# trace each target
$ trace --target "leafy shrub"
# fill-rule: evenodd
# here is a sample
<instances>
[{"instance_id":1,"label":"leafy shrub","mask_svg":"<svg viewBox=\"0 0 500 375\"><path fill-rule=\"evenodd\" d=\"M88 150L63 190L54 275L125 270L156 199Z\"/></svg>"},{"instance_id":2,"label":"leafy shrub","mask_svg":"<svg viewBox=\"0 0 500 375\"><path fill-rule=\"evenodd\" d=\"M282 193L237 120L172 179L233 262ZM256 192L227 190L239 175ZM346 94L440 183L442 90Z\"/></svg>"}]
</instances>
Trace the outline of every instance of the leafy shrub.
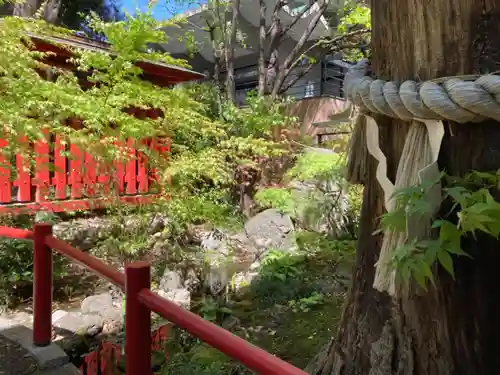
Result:
<instances>
[{"instance_id":1,"label":"leafy shrub","mask_svg":"<svg viewBox=\"0 0 500 375\"><path fill-rule=\"evenodd\" d=\"M33 277L33 244L31 240L20 240L1 237L0 240L0 306L6 306L11 305L28 296L31 296ZM0 226L6 226L32 230L34 221L32 216L23 215L17 216L4 215L0 217ZM68 263L62 258L58 256L54 256L54 277L58 278L64 275L64 265Z\"/></svg>"},{"instance_id":2,"label":"leafy shrub","mask_svg":"<svg viewBox=\"0 0 500 375\"><path fill-rule=\"evenodd\" d=\"M293 300L288 302L289 308L290 306L295 313L299 311L304 312L308 312L312 308L316 306L320 305L324 303L325 297L322 293L314 292L309 296L302 298L298 300Z\"/></svg>"},{"instance_id":3,"label":"leafy shrub","mask_svg":"<svg viewBox=\"0 0 500 375\"><path fill-rule=\"evenodd\" d=\"M252 374L240 364L234 361L219 351L204 344L199 344L194 346L187 352L181 352L174 354L161 371L161 375L218 375L222 374L226 375L239 375Z\"/></svg>"},{"instance_id":4,"label":"leafy shrub","mask_svg":"<svg viewBox=\"0 0 500 375\"><path fill-rule=\"evenodd\" d=\"M361 188L349 185L343 177L345 160L338 154L311 149L298 156L296 163L286 174L289 182L285 188L269 187L260 189L255 196L257 202L262 206L275 208L291 215L298 225L304 229L316 231L325 231L333 235L348 234L352 236L356 235L361 198Z\"/></svg>"},{"instance_id":5,"label":"leafy shrub","mask_svg":"<svg viewBox=\"0 0 500 375\"><path fill-rule=\"evenodd\" d=\"M301 272L299 266L304 260L304 256L277 250L272 250L267 253L262 261L260 268L259 273L262 278L273 279L278 279L282 281L298 276Z\"/></svg>"}]
</instances>

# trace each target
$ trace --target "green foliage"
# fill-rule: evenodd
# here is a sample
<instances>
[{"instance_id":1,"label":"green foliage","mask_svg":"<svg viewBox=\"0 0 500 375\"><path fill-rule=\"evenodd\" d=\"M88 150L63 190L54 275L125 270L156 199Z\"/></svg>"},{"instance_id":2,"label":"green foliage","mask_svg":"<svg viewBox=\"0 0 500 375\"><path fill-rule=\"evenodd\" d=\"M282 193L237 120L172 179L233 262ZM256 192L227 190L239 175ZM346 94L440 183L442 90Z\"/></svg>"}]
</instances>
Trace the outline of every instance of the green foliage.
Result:
<instances>
[{"instance_id":1,"label":"green foliage","mask_svg":"<svg viewBox=\"0 0 500 375\"><path fill-rule=\"evenodd\" d=\"M204 344L190 347L188 351L178 352L169 359L163 368L161 374L164 375L197 375L242 374L251 374L243 366L229 358L219 351Z\"/></svg>"},{"instance_id":2,"label":"green foliage","mask_svg":"<svg viewBox=\"0 0 500 375\"><path fill-rule=\"evenodd\" d=\"M5 238L0 238L0 308L19 302L19 300L31 295L33 276L33 243L29 240L20 240ZM0 219L0 225L26 229L32 229L33 225L33 218L29 216L2 216ZM55 278L59 278L65 274L64 265L68 263L62 258L57 255L54 259L54 274Z\"/></svg>"},{"instance_id":3,"label":"green foliage","mask_svg":"<svg viewBox=\"0 0 500 375\"><path fill-rule=\"evenodd\" d=\"M114 146L114 141L167 135L171 140L171 154L168 161L153 152L148 152L149 161L157 170L161 180L159 187L168 197L147 208L150 213L157 210L169 213L170 223L166 230L171 234L173 249L181 242L180 237L190 223L237 224L239 216L234 204L234 190L238 183L236 171L241 168L258 168L259 160L285 153L288 145L272 141L271 130L273 126L290 124L294 121L281 113L284 103L273 103L256 97L250 100L250 110L240 111L230 106L224 106L224 115L213 111L213 99L206 85L179 85L172 89L158 87L141 79L142 71L135 63L144 60L186 67L186 62L161 53L148 51L148 44L165 42L166 35L159 29L167 24L155 21L150 13L138 14L133 17L127 15L123 21L107 23L92 15L87 18L88 26L96 32L104 35L110 46L110 54L91 50L75 50L76 56L70 60L76 71L85 72L90 83L100 83L86 89L81 88L79 80L73 73L44 65L41 61L47 54L33 51L26 35L56 36L73 35L71 31L49 25L42 21L6 17L0 25L0 86L2 93L0 104L0 117L10 147L2 149L7 159L14 153L29 153L18 141L19 135L26 135L31 142L43 137L43 130L49 128L51 133L65 137L68 143L77 144L101 162L127 158L123 151ZM146 235L134 232L126 241L124 236L114 235L101 244L101 250L114 248L118 258L140 256L145 246ZM125 112L129 107L158 109L161 115L156 119L139 119ZM34 69L50 69L57 79L51 81L43 79ZM64 121L69 118L82 120L84 128L77 130L65 125ZM13 262L13 267L24 266L23 261L11 257L5 257L6 262ZM125 207L112 209L118 214L130 210ZM6 270L7 274L25 275L17 271Z\"/></svg>"},{"instance_id":4,"label":"green foliage","mask_svg":"<svg viewBox=\"0 0 500 375\"><path fill-rule=\"evenodd\" d=\"M499 187L500 177L499 172L487 173L475 171L461 178L447 176L443 174L441 178L446 186L443 190L445 202L450 205L449 211L443 216L433 221L432 226L437 232L437 239L421 241L411 240L395 250L393 263L403 281L409 281L412 277L425 289L428 280L434 284L432 266L438 262L451 276L455 277L453 258L457 256L470 256L461 248L461 239L468 235L475 236L480 232L498 239L500 233L500 205L491 194ZM425 181L420 184L406 189L402 189L396 192L397 207L394 211L383 215L381 223L383 229L406 233L409 217L422 217L431 213L431 206L425 199L427 192L435 185L437 181Z\"/></svg>"},{"instance_id":5,"label":"green foliage","mask_svg":"<svg viewBox=\"0 0 500 375\"><path fill-rule=\"evenodd\" d=\"M285 174L289 182L286 187L268 187L260 189L255 196L256 201L262 206L275 208L291 215L299 226L308 230L321 230L322 226L327 225L327 230L333 234L345 232L355 235L360 205L360 188L349 185L343 176L345 164L345 159L338 154L312 149L306 151L298 156L295 165Z\"/></svg>"},{"instance_id":6,"label":"green foliage","mask_svg":"<svg viewBox=\"0 0 500 375\"><path fill-rule=\"evenodd\" d=\"M294 214L294 209L295 201L293 197L292 192L288 189L284 188L272 187L268 187L270 188L261 189L256 193L255 198L257 202L261 205L265 207L271 207L279 210L284 213L290 214Z\"/></svg>"},{"instance_id":7,"label":"green foliage","mask_svg":"<svg viewBox=\"0 0 500 375\"><path fill-rule=\"evenodd\" d=\"M211 296L203 296L200 304L199 313L204 319L216 323L222 321L224 317L231 314L232 310L226 306L222 306L216 299Z\"/></svg>"},{"instance_id":8,"label":"green foliage","mask_svg":"<svg viewBox=\"0 0 500 375\"><path fill-rule=\"evenodd\" d=\"M337 31L341 33L346 33L351 27L360 25L366 29L371 29L371 11L369 7L364 4L357 1L349 1L346 5L343 10L343 14L344 14L341 18Z\"/></svg>"},{"instance_id":9,"label":"green foliage","mask_svg":"<svg viewBox=\"0 0 500 375\"><path fill-rule=\"evenodd\" d=\"M152 54L146 53L148 43L158 42L161 34L157 31L149 31L156 23L148 13L138 18L127 17L124 21L107 24L94 17L89 17L89 24L94 29L105 34L110 43L110 48L117 56L91 50L77 51L77 57L70 60L77 70L91 73L86 80L101 83L86 90L82 89L76 76L72 72L48 67L39 61L48 54L33 51L26 37L27 33L52 36L71 34L68 30L53 27L41 21L26 20L10 17L4 18L0 28L0 64L2 95L0 119L4 125L4 131L13 146L20 135L25 135L31 140L40 139L44 128L50 128L53 133L63 135L71 142L81 145L98 158L117 158L116 147L108 147L114 139L123 140L131 136L136 138L166 134L168 126L186 122L198 116L196 103L172 90L161 89L141 79L142 70L133 63L139 60L155 60L185 66L185 62L176 60L167 55ZM142 120L126 113L122 110L130 106L159 108L165 113L171 113L170 108L181 107L180 111L173 116L166 115L155 120L150 119ZM79 118L83 123L86 129L76 130L64 125L63 121L69 118ZM58 77L53 81L44 80L34 69L50 70Z\"/></svg>"},{"instance_id":10,"label":"green foliage","mask_svg":"<svg viewBox=\"0 0 500 375\"><path fill-rule=\"evenodd\" d=\"M360 30L371 30L371 13L370 8L366 5L364 1L355 1L348 1L344 7L343 14L337 27L337 32L341 35L345 35ZM350 61L356 61L365 57L360 47L363 46L366 54L366 48L370 43L371 37L369 33L363 33L353 37L348 37L346 41L350 42L345 44L343 51L345 58Z\"/></svg>"},{"instance_id":11,"label":"green foliage","mask_svg":"<svg viewBox=\"0 0 500 375\"><path fill-rule=\"evenodd\" d=\"M298 265L304 261L304 256L299 255L277 250L270 250L265 256L262 261L259 273L261 277L271 279L278 279L281 281L285 281L290 278L294 278L300 274L300 270Z\"/></svg>"},{"instance_id":12,"label":"green foliage","mask_svg":"<svg viewBox=\"0 0 500 375\"><path fill-rule=\"evenodd\" d=\"M310 296L302 298L298 300L293 300L289 301L288 306L295 312L301 311L304 312L309 312L313 308L323 304L325 300L325 296L321 293L314 291Z\"/></svg>"}]
</instances>

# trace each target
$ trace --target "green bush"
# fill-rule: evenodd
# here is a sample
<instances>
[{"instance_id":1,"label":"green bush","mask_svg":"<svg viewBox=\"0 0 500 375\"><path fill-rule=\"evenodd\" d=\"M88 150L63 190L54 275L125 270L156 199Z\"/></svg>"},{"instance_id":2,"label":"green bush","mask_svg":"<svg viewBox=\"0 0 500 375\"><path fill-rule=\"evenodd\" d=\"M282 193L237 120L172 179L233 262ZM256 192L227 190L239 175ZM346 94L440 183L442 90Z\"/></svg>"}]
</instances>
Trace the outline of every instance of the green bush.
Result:
<instances>
[{"instance_id":1,"label":"green bush","mask_svg":"<svg viewBox=\"0 0 500 375\"><path fill-rule=\"evenodd\" d=\"M315 150L308 150L298 156L295 165L285 174L289 182L283 187L266 187L259 190L254 198L262 207L272 207L290 215L301 229L319 231L324 224L328 233L336 236L340 233L356 236L361 198L361 188L347 183L343 176L345 161L339 154L323 152ZM299 183L309 187L306 191L297 187Z\"/></svg>"},{"instance_id":2,"label":"green bush","mask_svg":"<svg viewBox=\"0 0 500 375\"><path fill-rule=\"evenodd\" d=\"M31 296L33 277L33 244L31 240L20 240L1 237L0 240L0 305L5 307ZM5 215L0 217L0 226L5 226L33 230L34 217L26 215L15 216ZM54 277L58 278L64 275L64 266L67 262L59 256L54 256Z\"/></svg>"}]
</instances>

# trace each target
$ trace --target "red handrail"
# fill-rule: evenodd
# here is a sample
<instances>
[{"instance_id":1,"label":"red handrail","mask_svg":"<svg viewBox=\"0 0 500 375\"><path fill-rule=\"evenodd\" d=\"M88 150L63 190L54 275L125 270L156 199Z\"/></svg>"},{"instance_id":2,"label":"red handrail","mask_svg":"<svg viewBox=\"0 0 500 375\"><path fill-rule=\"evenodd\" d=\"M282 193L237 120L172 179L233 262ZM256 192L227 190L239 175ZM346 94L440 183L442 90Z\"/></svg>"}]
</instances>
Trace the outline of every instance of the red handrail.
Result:
<instances>
[{"instance_id":1,"label":"red handrail","mask_svg":"<svg viewBox=\"0 0 500 375\"><path fill-rule=\"evenodd\" d=\"M155 312L199 338L206 343L220 350L220 351L234 359L238 360L249 368L262 374L289 375L303 375L306 373L299 369L271 354L251 344L245 340L218 326L210 322L203 319L197 315L185 310L168 300L161 297L147 289L143 289L139 294L139 300L152 311Z\"/></svg>"},{"instance_id":2,"label":"red handrail","mask_svg":"<svg viewBox=\"0 0 500 375\"><path fill-rule=\"evenodd\" d=\"M151 372L151 311L155 312L232 358L238 360L249 368L263 375L306 375L305 372L236 336L230 332L196 315L157 295L150 290L150 263L141 262L126 264L124 274L86 253L52 236L52 226L48 224L35 224L34 232L7 227L0 227L0 237L34 240L34 283L33 287L34 305L33 341L36 346L45 346L51 343L52 315L52 249L67 257L91 271L100 275L126 291L125 347L126 357L126 374L131 375L143 375Z\"/></svg>"},{"instance_id":3,"label":"red handrail","mask_svg":"<svg viewBox=\"0 0 500 375\"><path fill-rule=\"evenodd\" d=\"M34 234L33 231L31 231L20 229L2 226L0 226L0 237L4 237L16 239L33 239Z\"/></svg>"},{"instance_id":4,"label":"red handrail","mask_svg":"<svg viewBox=\"0 0 500 375\"><path fill-rule=\"evenodd\" d=\"M125 287L125 275L117 270L112 268L96 258L87 253L85 253L65 242L57 239L52 236L48 236L43 239L47 245L62 255L66 256L76 263L98 274L123 290Z\"/></svg>"}]
</instances>

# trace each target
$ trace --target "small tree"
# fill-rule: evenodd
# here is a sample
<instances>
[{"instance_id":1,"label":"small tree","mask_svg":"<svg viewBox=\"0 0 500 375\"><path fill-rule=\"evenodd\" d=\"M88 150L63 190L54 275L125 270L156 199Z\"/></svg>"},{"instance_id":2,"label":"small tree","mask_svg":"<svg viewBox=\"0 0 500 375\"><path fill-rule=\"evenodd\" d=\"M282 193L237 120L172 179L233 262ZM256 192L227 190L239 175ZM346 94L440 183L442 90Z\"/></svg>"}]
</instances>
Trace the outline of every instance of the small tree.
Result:
<instances>
[{"instance_id":1,"label":"small tree","mask_svg":"<svg viewBox=\"0 0 500 375\"><path fill-rule=\"evenodd\" d=\"M338 27L331 35L311 43L311 36L330 5L330 0L311 0L299 11L294 14L292 21L284 27L280 15L284 8L290 6L290 0L279 0L273 10L270 25L266 25L266 0L259 0L260 14L259 43L259 84L258 89L259 95L270 94L273 98L285 92L299 80L310 72L313 67L318 63L325 54L346 50L352 54L351 50L366 46L368 41L359 38L369 32L369 9L361 2L347 3L343 10L344 14ZM279 46L287 35L304 16L313 11L313 15L297 43L287 56L279 56ZM290 77L290 73L300 65L304 66L301 71Z\"/></svg>"}]
</instances>

